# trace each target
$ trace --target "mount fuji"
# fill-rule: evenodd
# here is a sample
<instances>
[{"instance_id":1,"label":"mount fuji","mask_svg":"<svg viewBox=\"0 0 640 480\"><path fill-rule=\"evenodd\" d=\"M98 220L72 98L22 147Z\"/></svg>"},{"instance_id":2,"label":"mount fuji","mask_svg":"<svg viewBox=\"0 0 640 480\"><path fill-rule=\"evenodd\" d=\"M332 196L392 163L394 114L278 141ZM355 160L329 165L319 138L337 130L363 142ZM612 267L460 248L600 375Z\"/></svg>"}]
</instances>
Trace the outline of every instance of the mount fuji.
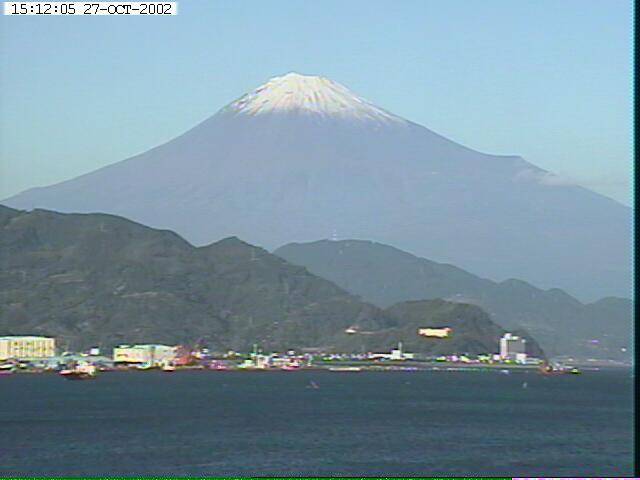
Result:
<instances>
[{"instance_id":1,"label":"mount fuji","mask_svg":"<svg viewBox=\"0 0 640 480\"><path fill-rule=\"evenodd\" d=\"M275 78L235 101L179 137L139 155L58 184L27 190L2 202L11 207L25 209L41 207L66 212L103 212L121 215L154 227L172 229L197 245L232 236L272 249L290 242L306 242L330 237L367 239L391 245L420 256L455 265L498 281L516 276L544 288L561 287L587 301L607 295L629 296L631 280L631 209L580 186L562 184L556 176L516 156L498 156L481 153L444 138L426 128L399 117L350 92L346 87L325 78L292 73Z\"/></svg>"}]
</instances>

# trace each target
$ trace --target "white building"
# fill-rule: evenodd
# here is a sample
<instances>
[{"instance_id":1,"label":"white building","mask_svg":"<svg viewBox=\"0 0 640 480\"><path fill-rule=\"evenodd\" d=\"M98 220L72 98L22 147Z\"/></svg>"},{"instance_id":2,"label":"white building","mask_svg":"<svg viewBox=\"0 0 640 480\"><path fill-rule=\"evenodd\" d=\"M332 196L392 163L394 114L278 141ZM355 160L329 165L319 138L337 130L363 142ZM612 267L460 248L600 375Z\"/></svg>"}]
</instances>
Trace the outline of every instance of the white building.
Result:
<instances>
[{"instance_id":1,"label":"white building","mask_svg":"<svg viewBox=\"0 0 640 480\"><path fill-rule=\"evenodd\" d=\"M395 360L409 360L414 359L415 355L414 353L408 353L403 351L402 346L402 342L399 342L397 348L390 351L390 353L372 353L369 357L374 359L376 358L380 359Z\"/></svg>"},{"instance_id":2,"label":"white building","mask_svg":"<svg viewBox=\"0 0 640 480\"><path fill-rule=\"evenodd\" d=\"M506 332L500 340L500 358L503 360L515 360L521 363L526 362L526 341L525 339Z\"/></svg>"},{"instance_id":3,"label":"white building","mask_svg":"<svg viewBox=\"0 0 640 480\"><path fill-rule=\"evenodd\" d=\"M113 359L114 363L122 363L139 364L149 366L162 366L173 362L176 355L176 347L172 346L147 344L141 345L122 345L114 348L113 353Z\"/></svg>"},{"instance_id":4,"label":"white building","mask_svg":"<svg viewBox=\"0 0 640 480\"><path fill-rule=\"evenodd\" d=\"M49 358L55 356L55 338L36 336L6 336L0 338L0 360L14 359L23 360Z\"/></svg>"},{"instance_id":5,"label":"white building","mask_svg":"<svg viewBox=\"0 0 640 480\"><path fill-rule=\"evenodd\" d=\"M251 358L244 360L239 366L239 368L248 369L269 369L273 364L271 355L255 354L250 356Z\"/></svg>"}]
</instances>

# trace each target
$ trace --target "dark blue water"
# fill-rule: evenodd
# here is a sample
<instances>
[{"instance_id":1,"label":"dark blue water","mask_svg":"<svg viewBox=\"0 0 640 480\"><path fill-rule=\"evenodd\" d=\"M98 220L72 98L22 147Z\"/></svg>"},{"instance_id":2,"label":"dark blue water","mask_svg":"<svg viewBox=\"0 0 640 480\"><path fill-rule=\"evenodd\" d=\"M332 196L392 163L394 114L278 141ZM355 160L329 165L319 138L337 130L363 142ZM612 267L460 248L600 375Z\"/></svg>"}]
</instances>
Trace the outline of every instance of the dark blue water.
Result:
<instances>
[{"instance_id":1,"label":"dark blue water","mask_svg":"<svg viewBox=\"0 0 640 480\"><path fill-rule=\"evenodd\" d=\"M534 373L464 372L369 372L347 373L315 372L106 372L94 381L69 381L54 375L16 375L0 378L0 475L295 475L570 476L632 476L632 380L630 370L613 370L549 377ZM307 388L312 379L320 389Z\"/></svg>"}]
</instances>

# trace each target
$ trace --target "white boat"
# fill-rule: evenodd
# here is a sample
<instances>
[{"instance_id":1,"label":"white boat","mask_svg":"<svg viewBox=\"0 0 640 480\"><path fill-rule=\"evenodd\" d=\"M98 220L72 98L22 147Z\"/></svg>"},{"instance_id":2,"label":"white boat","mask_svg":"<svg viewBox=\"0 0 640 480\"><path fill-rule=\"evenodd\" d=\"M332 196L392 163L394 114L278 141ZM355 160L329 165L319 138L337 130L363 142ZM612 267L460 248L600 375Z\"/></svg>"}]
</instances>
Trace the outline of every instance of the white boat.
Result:
<instances>
[{"instance_id":1,"label":"white boat","mask_svg":"<svg viewBox=\"0 0 640 480\"><path fill-rule=\"evenodd\" d=\"M67 379L72 380L79 380L92 379L96 378L97 369L94 365L88 364L81 364L74 367L62 370L59 373L59 375Z\"/></svg>"},{"instance_id":2,"label":"white boat","mask_svg":"<svg viewBox=\"0 0 640 480\"><path fill-rule=\"evenodd\" d=\"M362 371L362 367L331 367L327 370L334 372L358 372Z\"/></svg>"},{"instance_id":3,"label":"white boat","mask_svg":"<svg viewBox=\"0 0 640 480\"><path fill-rule=\"evenodd\" d=\"M8 363L0 365L0 375L10 375L14 373L15 368L14 364L10 363Z\"/></svg>"}]
</instances>

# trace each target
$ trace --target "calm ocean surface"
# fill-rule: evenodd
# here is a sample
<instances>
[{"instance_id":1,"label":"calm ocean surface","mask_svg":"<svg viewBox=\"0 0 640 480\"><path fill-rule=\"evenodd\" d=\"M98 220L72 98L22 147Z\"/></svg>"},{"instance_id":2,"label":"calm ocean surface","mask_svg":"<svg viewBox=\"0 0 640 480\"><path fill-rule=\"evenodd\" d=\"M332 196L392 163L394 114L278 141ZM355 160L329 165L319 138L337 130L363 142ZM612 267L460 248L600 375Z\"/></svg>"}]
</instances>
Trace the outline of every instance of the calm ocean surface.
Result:
<instances>
[{"instance_id":1,"label":"calm ocean surface","mask_svg":"<svg viewBox=\"0 0 640 480\"><path fill-rule=\"evenodd\" d=\"M632 476L632 398L633 380L629 369L614 369L548 377L536 373L464 372L204 372L106 372L94 381L68 381L55 375L17 375L0 377L0 476L17 475L325 475L411 476L432 475L617 477ZM307 388L313 380L320 388Z\"/></svg>"}]
</instances>

